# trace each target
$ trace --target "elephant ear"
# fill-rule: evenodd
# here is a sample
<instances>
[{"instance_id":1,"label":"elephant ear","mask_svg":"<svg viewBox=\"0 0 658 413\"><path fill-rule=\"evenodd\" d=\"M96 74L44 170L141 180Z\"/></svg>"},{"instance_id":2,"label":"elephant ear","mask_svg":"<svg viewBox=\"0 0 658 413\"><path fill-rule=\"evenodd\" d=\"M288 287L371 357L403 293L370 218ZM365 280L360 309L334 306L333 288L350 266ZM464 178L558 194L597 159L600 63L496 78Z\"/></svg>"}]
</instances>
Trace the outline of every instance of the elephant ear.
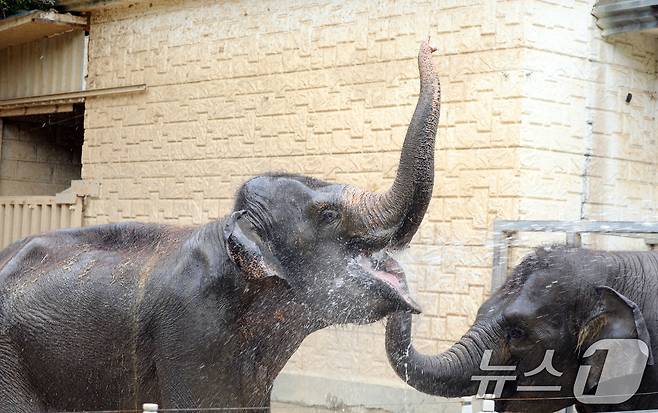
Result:
<instances>
[{"instance_id":1,"label":"elephant ear","mask_svg":"<svg viewBox=\"0 0 658 413\"><path fill-rule=\"evenodd\" d=\"M647 365L653 365L653 358L650 338L643 315L637 304L614 289L606 286L598 286L596 292L598 297L596 306L589 319L581 329L578 336L578 349L586 350L595 342L606 339L639 339L646 344L649 352L647 361ZM586 385L586 390L591 390L596 385L601 374L606 357L605 352L598 351L588 358L592 366Z\"/></svg>"},{"instance_id":2,"label":"elephant ear","mask_svg":"<svg viewBox=\"0 0 658 413\"><path fill-rule=\"evenodd\" d=\"M245 278L249 282L256 282L268 279L279 279L289 285L288 281L279 262L274 256L270 250L257 233L251 223L246 217L246 210L241 210L232 213L225 223L223 230L224 243L228 254L232 262L238 267Z\"/></svg>"}]
</instances>

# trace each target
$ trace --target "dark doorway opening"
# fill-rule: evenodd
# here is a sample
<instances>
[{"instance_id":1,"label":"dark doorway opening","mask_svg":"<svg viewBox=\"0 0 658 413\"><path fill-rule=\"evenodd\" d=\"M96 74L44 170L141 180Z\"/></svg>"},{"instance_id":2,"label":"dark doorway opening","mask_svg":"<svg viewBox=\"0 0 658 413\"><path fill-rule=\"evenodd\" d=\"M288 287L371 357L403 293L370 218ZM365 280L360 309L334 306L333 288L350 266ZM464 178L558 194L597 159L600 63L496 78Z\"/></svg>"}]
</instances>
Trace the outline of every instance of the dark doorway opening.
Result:
<instances>
[{"instance_id":1,"label":"dark doorway opening","mask_svg":"<svg viewBox=\"0 0 658 413\"><path fill-rule=\"evenodd\" d=\"M0 153L0 196L53 195L69 187L72 180L81 179L81 157L84 134L84 103L73 105L73 110L68 112L6 117L2 118Z\"/></svg>"}]
</instances>

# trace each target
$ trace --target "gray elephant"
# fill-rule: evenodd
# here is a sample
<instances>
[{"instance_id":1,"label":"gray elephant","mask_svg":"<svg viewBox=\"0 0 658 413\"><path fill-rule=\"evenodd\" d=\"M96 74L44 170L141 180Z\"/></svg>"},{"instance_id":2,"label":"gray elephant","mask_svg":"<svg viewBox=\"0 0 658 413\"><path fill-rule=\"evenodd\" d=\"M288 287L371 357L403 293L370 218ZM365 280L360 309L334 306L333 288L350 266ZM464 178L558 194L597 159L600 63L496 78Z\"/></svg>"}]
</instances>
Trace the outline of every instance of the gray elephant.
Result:
<instances>
[{"instance_id":1,"label":"gray elephant","mask_svg":"<svg viewBox=\"0 0 658 413\"><path fill-rule=\"evenodd\" d=\"M551 412L573 404L579 412L617 411L658 408L658 370L653 362L658 336L658 252L606 252L562 247L538 248L519 264L501 287L480 307L475 322L466 334L447 351L436 355L422 355L411 344L411 314L394 314L389 318L386 331L386 347L390 362L400 377L416 389L429 394L450 397L473 395L479 392L482 377L507 376L509 380L502 380L503 390L496 404L496 411ZM602 343L630 343L638 347L636 352L620 353L623 359L614 366L605 356L612 357L611 351L593 351ZM628 393L604 393L603 384L613 384L619 389L630 388ZM612 371L627 368L633 359L641 361L630 372ZM496 381L490 381L487 393L494 393ZM604 382L604 376L612 378Z\"/></svg>"},{"instance_id":2,"label":"gray elephant","mask_svg":"<svg viewBox=\"0 0 658 413\"><path fill-rule=\"evenodd\" d=\"M431 62L432 48L424 41L419 52L420 96L403 145L399 168L391 189L381 194L298 175L268 174L248 180L238 191L234 211L223 219L198 227L177 227L152 224L126 223L67 230L26 238L0 252L0 412L21 413L51 411L139 409L142 402L156 402L163 408L251 408L258 413L268 409L272 382L304 338L312 332L334 324L374 322L395 311L418 312L417 306L410 297L404 274L386 251L405 247L414 235L427 208L432 193L434 144L439 114L439 83Z\"/></svg>"}]
</instances>

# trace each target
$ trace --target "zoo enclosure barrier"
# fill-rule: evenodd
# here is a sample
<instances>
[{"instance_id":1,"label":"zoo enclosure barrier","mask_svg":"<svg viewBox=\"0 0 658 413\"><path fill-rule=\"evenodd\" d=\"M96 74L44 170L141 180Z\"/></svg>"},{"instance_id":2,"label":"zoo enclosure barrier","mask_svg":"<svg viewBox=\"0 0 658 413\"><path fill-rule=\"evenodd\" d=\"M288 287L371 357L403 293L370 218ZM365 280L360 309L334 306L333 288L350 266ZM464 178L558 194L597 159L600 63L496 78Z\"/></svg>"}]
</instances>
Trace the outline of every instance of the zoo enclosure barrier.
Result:
<instances>
[{"instance_id":1,"label":"zoo enclosure barrier","mask_svg":"<svg viewBox=\"0 0 658 413\"><path fill-rule=\"evenodd\" d=\"M87 413L143 413L188 412L192 411L197 412L225 412L260 411L270 411L270 407L234 407L212 408L168 408L160 409L158 404L152 403L144 403L141 410L117 410L87 411ZM495 413L493 395L485 395L484 397L476 396L463 397L457 400L446 400L436 404L451 404L458 403L461 408L460 413ZM356 407L359 411L363 411L364 405L349 406L345 405L335 410L344 412L351 407ZM575 413L574 407L570 406L555 413ZM474 411L473 401L476 399L482 401L480 409ZM657 410L634 410L633 413L655 413ZM315 411L315 408L306 406L299 406L300 411L304 411L308 409ZM75 413L73 412L59 412L62 413ZM427 405L423 403L422 405L426 407ZM297 411L294 407L292 411Z\"/></svg>"},{"instance_id":2,"label":"zoo enclosure barrier","mask_svg":"<svg viewBox=\"0 0 658 413\"><path fill-rule=\"evenodd\" d=\"M581 247L581 235L585 233L609 235L618 235L630 237L644 236L646 244L653 248L658 244L658 222L614 221L553 221L547 220L543 221L523 220L495 220L493 231L493 243L492 292L503 284L509 270L509 257L511 243L518 232L526 232L565 233L567 246Z\"/></svg>"},{"instance_id":3,"label":"zoo enclosure barrier","mask_svg":"<svg viewBox=\"0 0 658 413\"><path fill-rule=\"evenodd\" d=\"M74 227L79 227L83 225L83 219L84 197L90 195L97 195L99 188L97 184L81 181L72 181L71 187L53 196L0 196L0 250L6 247L11 243L31 235L47 232L58 229Z\"/></svg>"},{"instance_id":4,"label":"zoo enclosure barrier","mask_svg":"<svg viewBox=\"0 0 658 413\"><path fill-rule=\"evenodd\" d=\"M11 196L7 197L0 197L0 247L4 248L13 242L30 235L68 227L78 227L82 225L82 198L76 197L72 203L58 202L54 196Z\"/></svg>"},{"instance_id":5,"label":"zoo enclosure barrier","mask_svg":"<svg viewBox=\"0 0 658 413\"><path fill-rule=\"evenodd\" d=\"M495 413L494 408L494 400L490 399L482 400L482 408L478 411L473 411L473 397L463 397L461 400L461 413ZM176 409L159 409L159 405L154 403L144 403L142 406L143 413L153 413L171 411L179 411ZM202 410L217 410L222 411L237 410L235 411L243 410L242 408L224 409L219 408L217 409L199 409ZM244 408L244 410L253 410L253 408ZM181 410L187 410L186 408ZM266 408L263 408L264 411Z\"/></svg>"}]
</instances>

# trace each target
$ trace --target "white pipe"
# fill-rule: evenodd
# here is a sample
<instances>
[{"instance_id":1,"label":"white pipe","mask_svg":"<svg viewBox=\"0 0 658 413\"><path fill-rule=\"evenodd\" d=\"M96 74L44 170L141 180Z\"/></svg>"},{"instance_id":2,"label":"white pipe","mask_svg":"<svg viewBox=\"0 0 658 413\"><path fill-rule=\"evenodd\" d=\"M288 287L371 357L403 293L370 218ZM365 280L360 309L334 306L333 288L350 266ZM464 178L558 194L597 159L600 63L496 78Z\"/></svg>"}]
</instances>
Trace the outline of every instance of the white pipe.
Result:
<instances>
[{"instance_id":1,"label":"white pipe","mask_svg":"<svg viewBox=\"0 0 658 413\"><path fill-rule=\"evenodd\" d=\"M473 409L472 404L473 398L472 396L468 396L466 397L462 397L462 406L461 413L473 413Z\"/></svg>"},{"instance_id":2,"label":"white pipe","mask_svg":"<svg viewBox=\"0 0 658 413\"><path fill-rule=\"evenodd\" d=\"M158 404L150 403L144 403L142 407L143 409L143 413L151 413L155 412L157 413L158 409Z\"/></svg>"}]
</instances>

